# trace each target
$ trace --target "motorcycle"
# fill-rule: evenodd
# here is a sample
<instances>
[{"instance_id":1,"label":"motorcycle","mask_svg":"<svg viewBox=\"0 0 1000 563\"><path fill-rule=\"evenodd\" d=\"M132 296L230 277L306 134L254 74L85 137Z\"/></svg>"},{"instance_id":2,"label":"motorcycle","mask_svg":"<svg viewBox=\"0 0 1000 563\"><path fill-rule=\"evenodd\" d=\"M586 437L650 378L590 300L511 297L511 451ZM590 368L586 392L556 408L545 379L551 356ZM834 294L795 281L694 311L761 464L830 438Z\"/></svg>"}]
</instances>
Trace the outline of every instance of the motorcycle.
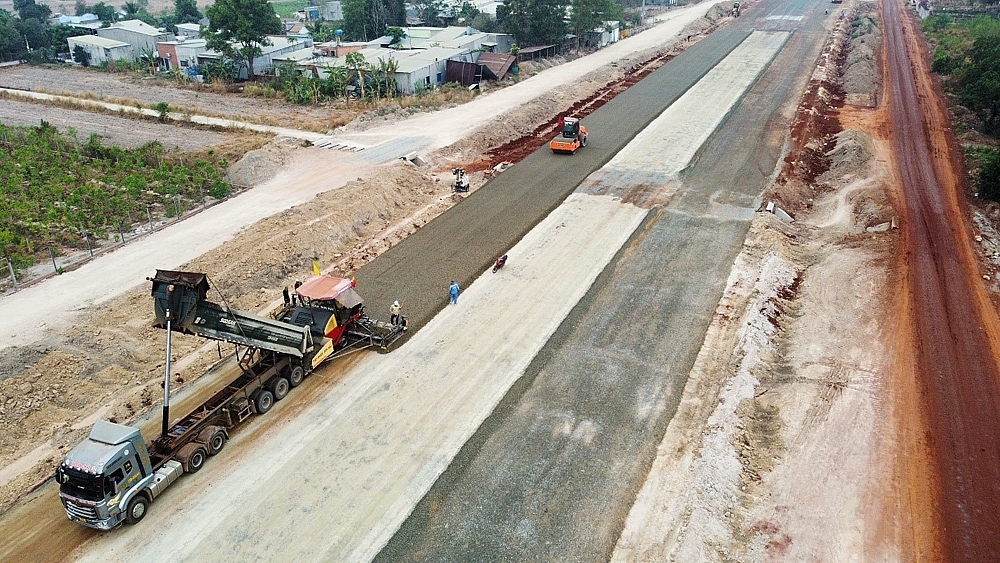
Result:
<instances>
[{"instance_id":1,"label":"motorcycle","mask_svg":"<svg viewBox=\"0 0 1000 563\"><path fill-rule=\"evenodd\" d=\"M495 273L502 268L505 264L508 256L504 254L497 259L492 268L492 272Z\"/></svg>"}]
</instances>

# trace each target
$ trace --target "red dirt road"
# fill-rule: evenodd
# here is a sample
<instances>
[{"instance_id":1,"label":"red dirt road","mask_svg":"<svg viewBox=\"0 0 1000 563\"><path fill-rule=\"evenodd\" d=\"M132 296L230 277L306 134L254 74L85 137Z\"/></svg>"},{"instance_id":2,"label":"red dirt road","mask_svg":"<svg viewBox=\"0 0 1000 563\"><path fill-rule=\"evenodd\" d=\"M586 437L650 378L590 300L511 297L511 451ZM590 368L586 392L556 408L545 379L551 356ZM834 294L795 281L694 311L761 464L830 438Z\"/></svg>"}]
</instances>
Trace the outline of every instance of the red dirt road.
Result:
<instances>
[{"instance_id":1,"label":"red dirt road","mask_svg":"<svg viewBox=\"0 0 1000 563\"><path fill-rule=\"evenodd\" d=\"M912 374L899 376L914 385L902 402L904 482L901 503L909 505L913 521L912 536L903 542L913 549L912 560L1000 562L1000 371L997 364L1000 323L981 282L960 203L962 195L957 145L949 132L947 114L939 92L930 80L925 55L912 18L896 0L884 1L886 90L894 153L903 199L905 254L902 298L904 340L910 340L899 367L912 365Z\"/></svg>"}]
</instances>

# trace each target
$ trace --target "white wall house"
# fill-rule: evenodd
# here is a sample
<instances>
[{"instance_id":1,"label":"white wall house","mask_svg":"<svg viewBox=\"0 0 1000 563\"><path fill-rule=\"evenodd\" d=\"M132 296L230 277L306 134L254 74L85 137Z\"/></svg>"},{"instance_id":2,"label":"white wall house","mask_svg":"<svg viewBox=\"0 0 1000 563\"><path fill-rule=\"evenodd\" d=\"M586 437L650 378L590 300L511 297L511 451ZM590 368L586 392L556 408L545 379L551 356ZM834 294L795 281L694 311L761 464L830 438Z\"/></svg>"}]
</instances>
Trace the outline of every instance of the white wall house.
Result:
<instances>
[{"instance_id":1,"label":"white wall house","mask_svg":"<svg viewBox=\"0 0 1000 563\"><path fill-rule=\"evenodd\" d=\"M114 23L110 27L97 29L98 36L119 41L131 45L133 50L130 60L135 60L144 53L149 51L156 52L156 43L175 40L175 36L171 32L162 31L140 20L130 20Z\"/></svg>"},{"instance_id":2,"label":"white wall house","mask_svg":"<svg viewBox=\"0 0 1000 563\"><path fill-rule=\"evenodd\" d=\"M76 63L83 65L84 61L75 59L74 51L77 46L81 47L88 55L88 65L98 66L105 62L122 60L131 61L133 47L127 43L94 35L86 35L67 38L70 55Z\"/></svg>"},{"instance_id":3,"label":"white wall house","mask_svg":"<svg viewBox=\"0 0 1000 563\"><path fill-rule=\"evenodd\" d=\"M303 49L312 49L313 42L310 37L301 38L297 37L268 36L271 45L262 47L262 54L253 60L254 75L262 75L270 72L276 61ZM198 56L199 61L214 60L220 60L223 56L216 51L210 50L202 53ZM244 79L249 76L245 68L241 68L239 78Z\"/></svg>"}]
</instances>

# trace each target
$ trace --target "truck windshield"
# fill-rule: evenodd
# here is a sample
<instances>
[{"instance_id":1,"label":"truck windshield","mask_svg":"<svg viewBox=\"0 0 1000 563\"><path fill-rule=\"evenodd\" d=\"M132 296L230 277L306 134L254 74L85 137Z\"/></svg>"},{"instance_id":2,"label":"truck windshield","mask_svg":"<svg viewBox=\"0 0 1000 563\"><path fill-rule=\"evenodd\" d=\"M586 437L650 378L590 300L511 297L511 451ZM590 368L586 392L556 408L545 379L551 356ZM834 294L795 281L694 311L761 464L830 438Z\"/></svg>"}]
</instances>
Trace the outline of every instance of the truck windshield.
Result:
<instances>
[{"instance_id":1,"label":"truck windshield","mask_svg":"<svg viewBox=\"0 0 1000 563\"><path fill-rule=\"evenodd\" d=\"M60 492L70 496L96 502L104 499L104 494L101 477L88 475L64 468L60 468L57 475L57 479L60 484Z\"/></svg>"}]
</instances>

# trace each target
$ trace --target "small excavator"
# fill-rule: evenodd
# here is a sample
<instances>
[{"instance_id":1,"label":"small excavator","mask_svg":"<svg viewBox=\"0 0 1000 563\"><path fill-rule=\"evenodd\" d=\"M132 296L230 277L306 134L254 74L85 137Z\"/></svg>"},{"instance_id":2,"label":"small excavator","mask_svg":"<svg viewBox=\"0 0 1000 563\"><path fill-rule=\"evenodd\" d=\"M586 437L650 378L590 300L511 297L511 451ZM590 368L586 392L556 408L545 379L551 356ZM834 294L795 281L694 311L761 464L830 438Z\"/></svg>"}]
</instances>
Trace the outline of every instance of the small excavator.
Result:
<instances>
[{"instance_id":1,"label":"small excavator","mask_svg":"<svg viewBox=\"0 0 1000 563\"><path fill-rule=\"evenodd\" d=\"M553 153L566 153L575 154L580 147L585 147L587 143L587 131L578 118L570 117L563 117L561 120L561 134L550 142L550 148Z\"/></svg>"}]
</instances>

